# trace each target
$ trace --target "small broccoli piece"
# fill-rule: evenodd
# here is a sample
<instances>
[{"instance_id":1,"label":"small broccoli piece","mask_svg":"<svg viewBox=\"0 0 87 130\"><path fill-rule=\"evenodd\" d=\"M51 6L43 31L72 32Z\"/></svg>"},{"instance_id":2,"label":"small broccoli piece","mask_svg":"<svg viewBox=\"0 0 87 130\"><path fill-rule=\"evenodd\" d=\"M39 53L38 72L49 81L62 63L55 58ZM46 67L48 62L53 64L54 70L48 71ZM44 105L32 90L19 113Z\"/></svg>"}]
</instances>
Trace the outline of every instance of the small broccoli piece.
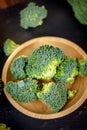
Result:
<instances>
[{"instance_id":1,"label":"small broccoli piece","mask_svg":"<svg viewBox=\"0 0 87 130\"><path fill-rule=\"evenodd\" d=\"M26 77L25 68L26 65L28 61L28 57L23 55L20 56L14 59L10 66L10 71L14 78L17 79L22 79Z\"/></svg>"},{"instance_id":2,"label":"small broccoli piece","mask_svg":"<svg viewBox=\"0 0 87 130\"><path fill-rule=\"evenodd\" d=\"M43 24L43 19L47 17L47 11L45 7L46 6L42 6L40 7L35 4L37 3L32 2L30 3L29 3L27 7L20 11L20 26L25 29L28 29L30 27L34 28Z\"/></svg>"},{"instance_id":3,"label":"small broccoli piece","mask_svg":"<svg viewBox=\"0 0 87 130\"><path fill-rule=\"evenodd\" d=\"M82 24L87 25L87 0L67 0L68 2L71 6L75 16L78 21Z\"/></svg>"},{"instance_id":4,"label":"small broccoli piece","mask_svg":"<svg viewBox=\"0 0 87 130\"><path fill-rule=\"evenodd\" d=\"M68 99L71 99L76 95L77 91L78 90L68 90L67 96L68 94Z\"/></svg>"},{"instance_id":5,"label":"small broccoli piece","mask_svg":"<svg viewBox=\"0 0 87 130\"><path fill-rule=\"evenodd\" d=\"M8 56L12 54L12 52L15 52L13 51L19 47L19 45L14 42L14 41L10 39L6 39L6 41L4 43L4 48L3 49L6 56Z\"/></svg>"},{"instance_id":6,"label":"small broccoli piece","mask_svg":"<svg viewBox=\"0 0 87 130\"><path fill-rule=\"evenodd\" d=\"M39 79L43 79L48 80L52 78L56 72L56 67L63 61L64 57L64 53L58 48L56 48L52 46L46 45L42 45L44 46L41 46L33 52L30 56L28 60L28 63L26 67L26 71L27 75L33 78Z\"/></svg>"},{"instance_id":7,"label":"small broccoli piece","mask_svg":"<svg viewBox=\"0 0 87 130\"><path fill-rule=\"evenodd\" d=\"M78 75L81 76L87 76L87 60L78 60Z\"/></svg>"},{"instance_id":8,"label":"small broccoli piece","mask_svg":"<svg viewBox=\"0 0 87 130\"><path fill-rule=\"evenodd\" d=\"M37 93L37 95L40 101L41 101L50 107L53 112L57 112L61 109L62 109L65 104L67 100L67 89L65 85L63 84L56 84L53 82L49 82L51 83L45 83L44 82L43 87L41 91Z\"/></svg>"},{"instance_id":9,"label":"small broccoli piece","mask_svg":"<svg viewBox=\"0 0 87 130\"><path fill-rule=\"evenodd\" d=\"M74 77L78 75L77 62L77 60L75 58L65 57L65 59L57 69L56 73L53 78L55 81L59 82L63 82L68 84L72 84L74 81Z\"/></svg>"},{"instance_id":10,"label":"small broccoli piece","mask_svg":"<svg viewBox=\"0 0 87 130\"><path fill-rule=\"evenodd\" d=\"M0 123L0 130L10 130L10 127L7 127L6 124L2 123Z\"/></svg>"},{"instance_id":11,"label":"small broccoli piece","mask_svg":"<svg viewBox=\"0 0 87 130\"><path fill-rule=\"evenodd\" d=\"M0 95L1 95L4 84L1 78L0 80Z\"/></svg>"},{"instance_id":12,"label":"small broccoli piece","mask_svg":"<svg viewBox=\"0 0 87 130\"><path fill-rule=\"evenodd\" d=\"M6 88L7 92L11 95L13 99L19 102L25 103L29 103L37 100L37 95L36 94L38 90L38 82L34 79L29 78L16 82L10 81L6 84Z\"/></svg>"}]
</instances>

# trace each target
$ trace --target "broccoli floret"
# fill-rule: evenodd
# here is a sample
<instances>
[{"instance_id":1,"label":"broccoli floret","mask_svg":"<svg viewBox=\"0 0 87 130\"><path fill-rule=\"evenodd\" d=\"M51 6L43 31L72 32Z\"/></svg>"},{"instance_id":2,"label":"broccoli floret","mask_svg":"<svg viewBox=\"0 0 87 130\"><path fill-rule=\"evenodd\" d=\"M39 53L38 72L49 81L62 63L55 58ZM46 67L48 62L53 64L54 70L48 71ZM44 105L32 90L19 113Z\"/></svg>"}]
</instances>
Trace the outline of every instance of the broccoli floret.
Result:
<instances>
[{"instance_id":1,"label":"broccoli floret","mask_svg":"<svg viewBox=\"0 0 87 130\"><path fill-rule=\"evenodd\" d=\"M64 53L58 48L53 47L53 46L48 45L45 45L41 46L37 49L29 56L28 63L26 67L26 71L27 75L33 78L39 79L43 79L48 80L52 78L56 72L56 67L63 61L64 57Z\"/></svg>"},{"instance_id":2,"label":"broccoli floret","mask_svg":"<svg viewBox=\"0 0 87 130\"><path fill-rule=\"evenodd\" d=\"M55 81L59 82L63 82L68 84L72 84L74 81L75 76L79 75L78 74L77 64L77 60L75 58L65 57L65 59L57 69L56 73L53 78Z\"/></svg>"},{"instance_id":3,"label":"broccoli floret","mask_svg":"<svg viewBox=\"0 0 87 130\"><path fill-rule=\"evenodd\" d=\"M71 99L76 95L77 91L78 90L68 90L68 94L67 92L68 97L66 98Z\"/></svg>"},{"instance_id":4,"label":"broccoli floret","mask_svg":"<svg viewBox=\"0 0 87 130\"><path fill-rule=\"evenodd\" d=\"M28 57L24 55L22 55L18 57L13 60L10 66L10 71L14 78L18 80L21 79L25 78L26 77L25 68L26 65L28 61Z\"/></svg>"},{"instance_id":5,"label":"broccoli floret","mask_svg":"<svg viewBox=\"0 0 87 130\"><path fill-rule=\"evenodd\" d=\"M36 94L38 90L38 82L36 80L29 78L16 82L10 81L6 84L6 88L7 92L11 95L13 99L19 102L25 103L29 103L37 100L37 95Z\"/></svg>"},{"instance_id":6,"label":"broccoli floret","mask_svg":"<svg viewBox=\"0 0 87 130\"><path fill-rule=\"evenodd\" d=\"M8 56L12 54L12 52L15 52L13 51L19 47L19 45L14 42L14 41L10 39L6 39L6 41L4 43L4 48L3 49L6 56Z\"/></svg>"},{"instance_id":7,"label":"broccoli floret","mask_svg":"<svg viewBox=\"0 0 87 130\"><path fill-rule=\"evenodd\" d=\"M87 60L78 60L78 75L81 76L87 76Z\"/></svg>"},{"instance_id":8,"label":"broccoli floret","mask_svg":"<svg viewBox=\"0 0 87 130\"><path fill-rule=\"evenodd\" d=\"M1 78L0 80L0 95L1 95L4 84Z\"/></svg>"},{"instance_id":9,"label":"broccoli floret","mask_svg":"<svg viewBox=\"0 0 87 130\"><path fill-rule=\"evenodd\" d=\"M30 27L34 28L43 24L43 19L47 17L47 11L45 7L46 6L42 6L40 7L35 4L37 3L32 2L30 3L29 3L27 7L20 11L20 26L25 29L28 29Z\"/></svg>"},{"instance_id":10,"label":"broccoli floret","mask_svg":"<svg viewBox=\"0 0 87 130\"><path fill-rule=\"evenodd\" d=\"M62 109L65 104L67 100L67 89L65 85L63 84L56 84L53 82L49 82L51 83L45 83L44 82L43 87L41 91L37 93L37 95L40 101L41 101L45 104L50 107L50 108L53 112L57 112L61 109Z\"/></svg>"},{"instance_id":11,"label":"broccoli floret","mask_svg":"<svg viewBox=\"0 0 87 130\"><path fill-rule=\"evenodd\" d=\"M68 2L71 6L75 16L78 21L82 24L87 25L87 0L67 0Z\"/></svg>"},{"instance_id":12,"label":"broccoli floret","mask_svg":"<svg viewBox=\"0 0 87 130\"><path fill-rule=\"evenodd\" d=\"M7 127L6 124L2 123L0 123L0 130L10 130L10 127Z\"/></svg>"}]
</instances>

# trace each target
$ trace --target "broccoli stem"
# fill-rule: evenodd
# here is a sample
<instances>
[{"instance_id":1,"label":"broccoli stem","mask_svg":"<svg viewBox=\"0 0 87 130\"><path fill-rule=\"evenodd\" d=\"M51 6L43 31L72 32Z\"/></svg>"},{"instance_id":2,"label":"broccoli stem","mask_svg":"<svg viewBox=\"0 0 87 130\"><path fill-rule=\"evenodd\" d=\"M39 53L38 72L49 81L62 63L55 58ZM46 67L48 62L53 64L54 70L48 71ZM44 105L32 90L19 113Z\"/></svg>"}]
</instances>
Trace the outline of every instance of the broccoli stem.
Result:
<instances>
[{"instance_id":1,"label":"broccoli stem","mask_svg":"<svg viewBox=\"0 0 87 130\"><path fill-rule=\"evenodd\" d=\"M13 53L11 52L15 52L13 51L18 48L20 45L17 44L12 40L8 38L9 39L6 39L5 43L4 41L4 45L3 49L6 56L9 56Z\"/></svg>"}]
</instances>

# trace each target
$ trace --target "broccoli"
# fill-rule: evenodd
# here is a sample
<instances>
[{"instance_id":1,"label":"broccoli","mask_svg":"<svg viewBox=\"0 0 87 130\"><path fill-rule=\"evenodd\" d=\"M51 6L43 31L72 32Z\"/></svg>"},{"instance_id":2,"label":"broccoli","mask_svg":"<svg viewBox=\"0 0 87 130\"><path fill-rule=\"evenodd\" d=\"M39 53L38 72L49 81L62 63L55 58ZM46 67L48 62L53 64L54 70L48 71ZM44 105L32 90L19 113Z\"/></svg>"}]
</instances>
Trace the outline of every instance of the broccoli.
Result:
<instances>
[{"instance_id":1,"label":"broccoli","mask_svg":"<svg viewBox=\"0 0 87 130\"><path fill-rule=\"evenodd\" d=\"M28 29L30 27L34 28L43 24L43 19L47 17L47 11L45 7L46 6L42 6L40 7L35 4L37 3L32 2L30 3L29 3L27 7L20 11L20 26L25 29Z\"/></svg>"},{"instance_id":2,"label":"broccoli","mask_svg":"<svg viewBox=\"0 0 87 130\"><path fill-rule=\"evenodd\" d=\"M66 98L71 99L76 95L77 91L78 90L68 90L68 94L67 92L68 97Z\"/></svg>"},{"instance_id":3,"label":"broccoli","mask_svg":"<svg viewBox=\"0 0 87 130\"><path fill-rule=\"evenodd\" d=\"M7 127L6 124L2 123L0 123L0 130L10 130L10 127Z\"/></svg>"},{"instance_id":4,"label":"broccoli","mask_svg":"<svg viewBox=\"0 0 87 130\"><path fill-rule=\"evenodd\" d=\"M7 56L11 55L13 51L19 47L19 45L14 42L14 41L10 39L6 39L5 43L4 41L4 45L3 49L6 56Z\"/></svg>"},{"instance_id":5,"label":"broccoli","mask_svg":"<svg viewBox=\"0 0 87 130\"><path fill-rule=\"evenodd\" d=\"M26 56L22 55L18 57L13 60L10 66L10 71L14 78L18 80L21 79L22 79L26 77L25 68L26 65L28 61L28 57Z\"/></svg>"},{"instance_id":6,"label":"broccoli","mask_svg":"<svg viewBox=\"0 0 87 130\"><path fill-rule=\"evenodd\" d=\"M56 73L53 78L55 81L59 82L63 82L68 84L72 84L74 81L74 77L78 75L77 63L77 59L69 57L65 57L65 59L61 64L58 68L57 66L57 70Z\"/></svg>"},{"instance_id":7,"label":"broccoli","mask_svg":"<svg viewBox=\"0 0 87 130\"><path fill-rule=\"evenodd\" d=\"M26 74L30 77L38 79L41 79L48 80L52 78L56 72L56 67L63 61L64 57L64 53L58 48L52 47L54 46L47 45L43 45L38 48L29 56L28 63L26 66Z\"/></svg>"},{"instance_id":8,"label":"broccoli","mask_svg":"<svg viewBox=\"0 0 87 130\"><path fill-rule=\"evenodd\" d=\"M78 75L81 76L87 76L87 60L79 60L78 58Z\"/></svg>"},{"instance_id":9,"label":"broccoli","mask_svg":"<svg viewBox=\"0 0 87 130\"><path fill-rule=\"evenodd\" d=\"M7 92L11 95L13 99L19 102L25 103L29 103L37 100L37 95L36 94L38 90L38 81L34 80L36 79L27 78L26 79L16 82L10 81L6 84L6 88Z\"/></svg>"},{"instance_id":10,"label":"broccoli","mask_svg":"<svg viewBox=\"0 0 87 130\"><path fill-rule=\"evenodd\" d=\"M71 6L75 16L78 21L82 24L87 25L87 0L67 0L68 2Z\"/></svg>"},{"instance_id":11,"label":"broccoli","mask_svg":"<svg viewBox=\"0 0 87 130\"><path fill-rule=\"evenodd\" d=\"M0 79L0 95L1 95L4 84L1 78Z\"/></svg>"},{"instance_id":12,"label":"broccoli","mask_svg":"<svg viewBox=\"0 0 87 130\"><path fill-rule=\"evenodd\" d=\"M67 89L65 85L63 84L57 84L53 82L48 82L50 83L43 83L43 87L41 91L37 92L37 95L40 101L41 101L50 107L50 108L53 112L57 112L61 109L62 109L65 104L67 100Z\"/></svg>"}]
</instances>

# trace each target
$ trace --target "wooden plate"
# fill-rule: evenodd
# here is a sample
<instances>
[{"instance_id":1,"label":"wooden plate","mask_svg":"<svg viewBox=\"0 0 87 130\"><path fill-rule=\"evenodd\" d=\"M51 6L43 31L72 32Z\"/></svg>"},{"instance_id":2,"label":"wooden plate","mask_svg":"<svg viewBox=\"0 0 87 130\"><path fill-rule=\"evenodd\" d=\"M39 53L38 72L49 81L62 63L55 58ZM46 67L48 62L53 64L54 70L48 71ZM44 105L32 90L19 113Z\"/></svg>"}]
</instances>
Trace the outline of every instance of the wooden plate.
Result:
<instances>
[{"instance_id":1,"label":"wooden plate","mask_svg":"<svg viewBox=\"0 0 87 130\"><path fill-rule=\"evenodd\" d=\"M77 90L78 92L74 98L68 102L67 102L65 106L61 111L56 113L52 113L52 111L45 105L42 102L38 101L29 104L25 104L17 102L9 95L4 86L4 92L7 98L12 105L18 110L28 116L41 119L52 119L62 117L69 114L74 111L86 100L87 90L87 76L86 76L82 78L81 77L77 77L75 80L74 85L73 83L72 88ZM48 44L53 46L58 47L64 51L65 55L78 58L79 59L87 59L87 54L77 45L71 41L64 39L65 38L53 37L48 36L46 37L41 37L30 40L24 43L13 52L9 57L6 62L3 69L2 76L2 80L3 80L5 84L10 80L14 80L12 76L9 71L9 67L14 58L15 58L21 55L29 55L37 48L42 45Z\"/></svg>"}]
</instances>

